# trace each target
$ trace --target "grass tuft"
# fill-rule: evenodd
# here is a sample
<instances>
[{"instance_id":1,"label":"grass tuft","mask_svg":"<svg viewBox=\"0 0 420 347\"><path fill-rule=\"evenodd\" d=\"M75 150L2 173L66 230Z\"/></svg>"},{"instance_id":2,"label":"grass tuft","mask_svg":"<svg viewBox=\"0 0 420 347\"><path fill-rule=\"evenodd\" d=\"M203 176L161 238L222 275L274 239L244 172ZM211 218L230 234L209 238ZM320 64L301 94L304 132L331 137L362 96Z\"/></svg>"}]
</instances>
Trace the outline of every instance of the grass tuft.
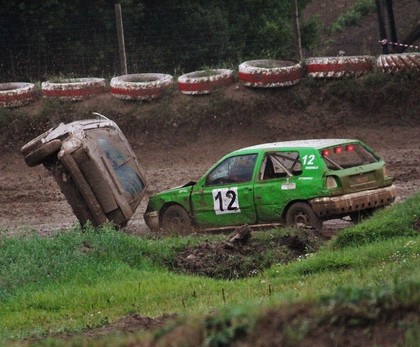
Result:
<instances>
[{"instance_id":1,"label":"grass tuft","mask_svg":"<svg viewBox=\"0 0 420 347\"><path fill-rule=\"evenodd\" d=\"M376 213L374 218L367 219L365 222L340 232L336 239L332 243L332 247L337 249L352 246L357 246L370 243L387 240L391 238L402 236L418 236L420 231L415 229L415 223L419 220L420 193L417 193L405 201L404 204L396 204L392 207L386 208Z\"/></svg>"}]
</instances>

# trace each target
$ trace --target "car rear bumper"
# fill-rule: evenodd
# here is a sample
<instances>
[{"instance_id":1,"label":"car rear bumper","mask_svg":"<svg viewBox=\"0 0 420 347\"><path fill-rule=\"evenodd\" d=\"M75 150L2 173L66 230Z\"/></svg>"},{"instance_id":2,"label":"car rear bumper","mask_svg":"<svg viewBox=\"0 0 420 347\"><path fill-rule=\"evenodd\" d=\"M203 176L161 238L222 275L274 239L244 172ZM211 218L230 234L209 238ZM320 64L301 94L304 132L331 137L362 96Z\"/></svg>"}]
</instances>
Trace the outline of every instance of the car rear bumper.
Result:
<instances>
[{"instance_id":1,"label":"car rear bumper","mask_svg":"<svg viewBox=\"0 0 420 347\"><path fill-rule=\"evenodd\" d=\"M396 196L395 187L392 185L388 187L354 193L337 196L316 198L309 201L313 209L317 216L324 219L329 217L336 216L337 217L350 214L354 212L365 210L374 209L379 207L383 207L390 204L394 201Z\"/></svg>"}]
</instances>

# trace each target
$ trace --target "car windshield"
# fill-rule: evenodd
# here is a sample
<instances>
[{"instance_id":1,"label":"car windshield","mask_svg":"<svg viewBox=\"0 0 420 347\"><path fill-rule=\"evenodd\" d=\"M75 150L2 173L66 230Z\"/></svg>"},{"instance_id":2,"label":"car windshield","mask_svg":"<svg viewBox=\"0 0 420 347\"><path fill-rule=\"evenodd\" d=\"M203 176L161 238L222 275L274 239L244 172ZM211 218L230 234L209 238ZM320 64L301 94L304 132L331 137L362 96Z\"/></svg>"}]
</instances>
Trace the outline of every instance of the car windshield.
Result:
<instances>
[{"instance_id":1,"label":"car windshield","mask_svg":"<svg viewBox=\"0 0 420 347\"><path fill-rule=\"evenodd\" d=\"M320 152L324 161L329 169L334 170L338 170L374 163L380 160L375 155L359 144L346 144L333 147L321 149Z\"/></svg>"}]
</instances>

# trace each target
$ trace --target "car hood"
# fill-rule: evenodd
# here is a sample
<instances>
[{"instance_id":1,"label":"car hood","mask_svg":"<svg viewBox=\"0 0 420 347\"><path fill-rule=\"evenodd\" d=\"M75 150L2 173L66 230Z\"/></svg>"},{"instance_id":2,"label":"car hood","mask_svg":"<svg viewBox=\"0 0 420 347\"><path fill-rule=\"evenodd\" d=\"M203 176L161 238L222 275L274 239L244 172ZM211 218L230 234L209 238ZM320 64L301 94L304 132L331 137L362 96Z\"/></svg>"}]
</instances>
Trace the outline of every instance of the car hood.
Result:
<instances>
[{"instance_id":1,"label":"car hood","mask_svg":"<svg viewBox=\"0 0 420 347\"><path fill-rule=\"evenodd\" d=\"M149 199L149 208L153 210L159 210L164 204L169 202L173 203L174 202L179 204L183 206L188 209L189 205L189 201L191 193L196 182L191 181L183 185L166 190L153 195Z\"/></svg>"},{"instance_id":2,"label":"car hood","mask_svg":"<svg viewBox=\"0 0 420 347\"><path fill-rule=\"evenodd\" d=\"M189 181L189 182L183 185L167 189L156 194L154 195L164 195L174 193L178 193L189 192L193 189L191 188L197 183L193 181Z\"/></svg>"}]
</instances>

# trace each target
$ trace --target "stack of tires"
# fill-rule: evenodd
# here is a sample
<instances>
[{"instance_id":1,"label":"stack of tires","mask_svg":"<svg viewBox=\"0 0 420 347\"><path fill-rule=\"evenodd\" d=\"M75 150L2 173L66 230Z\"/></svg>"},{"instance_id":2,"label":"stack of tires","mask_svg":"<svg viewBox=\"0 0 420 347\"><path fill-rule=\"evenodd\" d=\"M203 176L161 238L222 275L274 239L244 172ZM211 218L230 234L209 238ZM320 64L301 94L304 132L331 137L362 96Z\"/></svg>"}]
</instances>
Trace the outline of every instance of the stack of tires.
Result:
<instances>
[{"instance_id":1,"label":"stack of tires","mask_svg":"<svg viewBox=\"0 0 420 347\"><path fill-rule=\"evenodd\" d=\"M400 72L409 72L420 71L420 53L403 53L401 54L394 54L380 55L377 60L377 68L384 73L392 74Z\"/></svg>"},{"instance_id":2,"label":"stack of tires","mask_svg":"<svg viewBox=\"0 0 420 347\"><path fill-rule=\"evenodd\" d=\"M44 97L49 97L56 98L62 100L76 101L80 101L101 93L105 92L105 79L101 78L71 78L67 79L63 79L59 81L49 81L43 82L41 86Z\"/></svg>"},{"instance_id":3,"label":"stack of tires","mask_svg":"<svg viewBox=\"0 0 420 347\"><path fill-rule=\"evenodd\" d=\"M267 59L263 60L259 60L245 61L239 65L239 81L244 85L250 87L265 88L269 88L290 86L298 83L302 76L302 65L299 61L291 60L276 60Z\"/></svg>"},{"instance_id":4,"label":"stack of tires","mask_svg":"<svg viewBox=\"0 0 420 347\"><path fill-rule=\"evenodd\" d=\"M212 69L208 70L204 70L192 72L182 75L178 79L178 88L183 94L190 95L196 95L209 94L222 87L230 85L234 82L234 78L233 71L229 69Z\"/></svg>"},{"instance_id":5,"label":"stack of tires","mask_svg":"<svg viewBox=\"0 0 420 347\"><path fill-rule=\"evenodd\" d=\"M129 100L149 100L156 99L162 96L165 89L172 85L173 81L173 77L167 74L151 73L141 73L139 74L130 74L114 77L110 83L110 90L112 95L118 99Z\"/></svg>"},{"instance_id":6,"label":"stack of tires","mask_svg":"<svg viewBox=\"0 0 420 347\"><path fill-rule=\"evenodd\" d=\"M27 104L34 99L35 95L35 85L31 83L19 82L13 82L9 83L0 83L0 107L12 108L21 106Z\"/></svg>"},{"instance_id":7,"label":"stack of tires","mask_svg":"<svg viewBox=\"0 0 420 347\"><path fill-rule=\"evenodd\" d=\"M308 75L313 78L329 78L354 77L358 77L373 71L374 65L374 58L371 56L339 56L335 57L320 57L308 58L306 61L306 68Z\"/></svg>"}]
</instances>

